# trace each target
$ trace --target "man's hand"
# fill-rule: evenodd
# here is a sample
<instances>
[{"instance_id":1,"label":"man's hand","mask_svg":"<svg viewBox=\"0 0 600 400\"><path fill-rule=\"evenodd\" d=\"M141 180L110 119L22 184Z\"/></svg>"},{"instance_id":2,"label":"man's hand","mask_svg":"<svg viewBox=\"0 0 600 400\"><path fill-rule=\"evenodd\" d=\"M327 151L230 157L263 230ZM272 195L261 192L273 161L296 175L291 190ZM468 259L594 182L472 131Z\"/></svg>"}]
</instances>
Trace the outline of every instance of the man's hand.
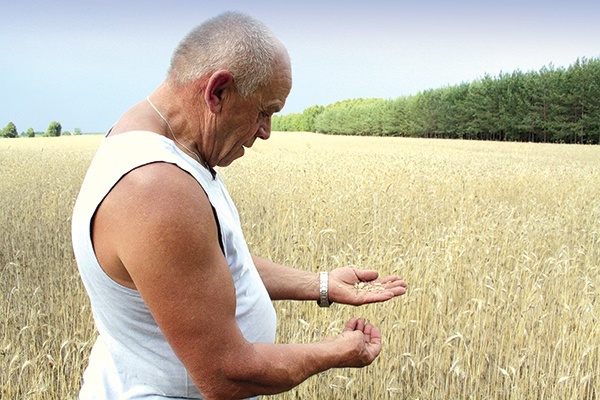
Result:
<instances>
[{"instance_id":1,"label":"man's hand","mask_svg":"<svg viewBox=\"0 0 600 400\"><path fill-rule=\"evenodd\" d=\"M397 276L388 276L380 279L378 272L374 270L361 270L348 267L344 267L333 270L329 274L329 300L336 303L348 304L357 306L370 303L380 302L384 302L405 293L407 284Z\"/></svg>"},{"instance_id":2,"label":"man's hand","mask_svg":"<svg viewBox=\"0 0 600 400\"><path fill-rule=\"evenodd\" d=\"M358 368L370 365L380 353L382 348L381 335L380 329L367 322L361 318L351 318L347 323L342 333L335 337L324 339L324 342L335 342L342 346L339 353L342 357L337 367L343 368L346 367L353 367Z\"/></svg>"}]
</instances>

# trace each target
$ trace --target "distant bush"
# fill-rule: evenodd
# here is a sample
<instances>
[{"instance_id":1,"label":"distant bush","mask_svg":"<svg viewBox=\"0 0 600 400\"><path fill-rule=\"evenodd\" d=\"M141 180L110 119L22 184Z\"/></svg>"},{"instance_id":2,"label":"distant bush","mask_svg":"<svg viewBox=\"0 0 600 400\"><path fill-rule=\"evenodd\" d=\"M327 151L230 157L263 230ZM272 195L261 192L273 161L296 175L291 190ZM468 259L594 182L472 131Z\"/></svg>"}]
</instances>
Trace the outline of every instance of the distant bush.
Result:
<instances>
[{"instance_id":1,"label":"distant bush","mask_svg":"<svg viewBox=\"0 0 600 400\"><path fill-rule=\"evenodd\" d=\"M7 138L15 138L18 136L18 132L16 127L14 123L10 122L2 129L1 133L2 137Z\"/></svg>"},{"instance_id":2,"label":"distant bush","mask_svg":"<svg viewBox=\"0 0 600 400\"><path fill-rule=\"evenodd\" d=\"M56 137L60 136L62 131L62 127L60 123L55 121L54 121L50 123L48 127L45 135L49 137Z\"/></svg>"}]
</instances>

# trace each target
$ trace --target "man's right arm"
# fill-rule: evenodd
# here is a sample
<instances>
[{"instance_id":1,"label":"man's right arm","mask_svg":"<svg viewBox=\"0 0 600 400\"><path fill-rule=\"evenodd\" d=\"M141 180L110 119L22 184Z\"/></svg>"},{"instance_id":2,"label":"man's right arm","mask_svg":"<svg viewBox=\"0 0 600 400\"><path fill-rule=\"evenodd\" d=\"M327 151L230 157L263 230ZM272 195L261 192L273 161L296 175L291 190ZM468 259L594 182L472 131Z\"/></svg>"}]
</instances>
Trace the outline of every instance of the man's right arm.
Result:
<instances>
[{"instance_id":1,"label":"man's right arm","mask_svg":"<svg viewBox=\"0 0 600 400\"><path fill-rule=\"evenodd\" d=\"M138 290L167 340L190 374L196 385L206 398L246 398L254 395L279 393L290 389L314 374L335 367L360 367L369 365L381 351L381 336L378 329L360 320L351 319L341 335L311 344L276 344L250 343L243 336L235 320L236 296L231 274L219 247L216 223L206 195L194 179L176 166L164 163L157 163L141 167L129 173L114 187L98 209L94 223L94 245L102 250L101 264L106 271L118 271L114 274L123 284L123 277L131 281L124 283Z\"/></svg>"}]
</instances>

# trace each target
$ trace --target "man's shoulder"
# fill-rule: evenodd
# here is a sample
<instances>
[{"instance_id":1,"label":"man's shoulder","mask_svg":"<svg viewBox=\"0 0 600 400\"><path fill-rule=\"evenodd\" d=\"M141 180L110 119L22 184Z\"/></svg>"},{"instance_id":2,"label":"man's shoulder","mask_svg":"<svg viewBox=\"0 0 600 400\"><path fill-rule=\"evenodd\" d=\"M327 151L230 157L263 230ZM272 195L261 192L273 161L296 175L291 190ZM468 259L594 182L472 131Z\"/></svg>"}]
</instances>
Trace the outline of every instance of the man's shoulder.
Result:
<instances>
[{"instance_id":1,"label":"man's shoulder","mask_svg":"<svg viewBox=\"0 0 600 400\"><path fill-rule=\"evenodd\" d=\"M155 162L137 167L123 176L106 197L105 203L116 212L128 214L128 218L141 216L159 222L160 219L171 219L194 212L200 212L204 209L210 210L210 204L202 188L195 179L187 172L173 164L165 162Z\"/></svg>"}]
</instances>

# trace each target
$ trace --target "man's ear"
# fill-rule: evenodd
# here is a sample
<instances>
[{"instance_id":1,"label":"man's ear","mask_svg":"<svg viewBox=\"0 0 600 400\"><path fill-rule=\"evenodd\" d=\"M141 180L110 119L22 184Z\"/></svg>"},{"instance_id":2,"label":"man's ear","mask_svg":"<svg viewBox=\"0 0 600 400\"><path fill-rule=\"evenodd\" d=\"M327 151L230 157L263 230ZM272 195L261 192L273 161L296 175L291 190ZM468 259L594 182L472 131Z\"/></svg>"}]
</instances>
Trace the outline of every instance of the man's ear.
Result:
<instances>
[{"instance_id":1,"label":"man's ear","mask_svg":"<svg viewBox=\"0 0 600 400\"><path fill-rule=\"evenodd\" d=\"M221 111L226 90L233 86L233 76L228 70L219 70L211 75L209 79L204 93L205 101L209 109L212 113L217 114Z\"/></svg>"}]
</instances>

